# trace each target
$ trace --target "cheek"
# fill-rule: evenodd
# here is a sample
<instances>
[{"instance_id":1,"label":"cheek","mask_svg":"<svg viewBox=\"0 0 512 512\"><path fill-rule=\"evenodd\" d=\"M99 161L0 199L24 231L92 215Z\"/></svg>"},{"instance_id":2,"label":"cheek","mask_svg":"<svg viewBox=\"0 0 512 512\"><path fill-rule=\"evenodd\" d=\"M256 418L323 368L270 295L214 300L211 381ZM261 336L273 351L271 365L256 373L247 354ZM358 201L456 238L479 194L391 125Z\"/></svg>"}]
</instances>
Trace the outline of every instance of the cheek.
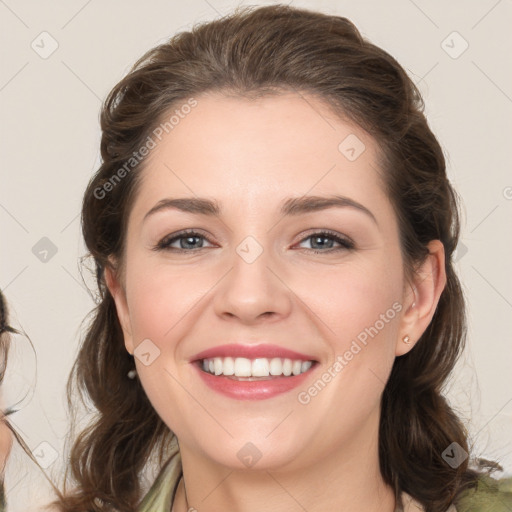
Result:
<instances>
[{"instance_id":1,"label":"cheek","mask_svg":"<svg viewBox=\"0 0 512 512\"><path fill-rule=\"evenodd\" d=\"M304 277L298 294L304 302L320 319L314 322L322 328L322 335L328 355L326 364L316 380L300 390L298 397L301 404L306 404L305 412L332 420L332 425L339 425L340 411L352 411L351 419L344 420L347 432L377 407L395 358L395 348L400 326L403 279L400 256L377 257L376 253L374 258L361 259L316 274L314 279Z\"/></svg>"},{"instance_id":2,"label":"cheek","mask_svg":"<svg viewBox=\"0 0 512 512\"><path fill-rule=\"evenodd\" d=\"M369 264L363 261L329 268L322 272L317 272L313 278L309 275L297 281L295 289L306 306L318 316L325 328L326 339L330 339L336 354L347 349L347 345L351 340L358 339L364 343L366 338L393 338L398 326L401 308L403 279L400 265L393 262L399 259L391 258Z\"/></svg>"},{"instance_id":3,"label":"cheek","mask_svg":"<svg viewBox=\"0 0 512 512\"><path fill-rule=\"evenodd\" d=\"M321 322L315 322L323 325L323 334L329 354L329 359L315 379L299 390L298 400L309 422L316 423L310 418L317 418L326 425L330 425L329 430L337 435L350 437L364 421L377 408L395 358L395 346L400 326L402 278L400 266L383 264L372 266L351 266L329 275L316 275L314 291L304 286L301 296L311 309L321 317Z\"/></svg>"},{"instance_id":4,"label":"cheek","mask_svg":"<svg viewBox=\"0 0 512 512\"><path fill-rule=\"evenodd\" d=\"M166 348L172 343L173 331L178 324L193 310L194 306L208 291L211 286L211 277L203 276L199 273L188 271L182 266L175 268L169 265L157 265L139 264L135 261L132 267L127 268L131 279L127 283L127 294L132 330L134 336L135 346L147 337L162 349L165 341Z\"/></svg>"}]
</instances>

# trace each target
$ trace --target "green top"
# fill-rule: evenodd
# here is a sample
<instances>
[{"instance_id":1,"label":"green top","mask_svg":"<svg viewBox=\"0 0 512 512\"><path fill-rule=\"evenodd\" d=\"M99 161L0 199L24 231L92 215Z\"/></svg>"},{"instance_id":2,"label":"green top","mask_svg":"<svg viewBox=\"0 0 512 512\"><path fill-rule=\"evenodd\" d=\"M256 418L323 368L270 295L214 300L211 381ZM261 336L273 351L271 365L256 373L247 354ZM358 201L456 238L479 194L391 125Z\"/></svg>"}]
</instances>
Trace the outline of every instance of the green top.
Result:
<instances>
[{"instance_id":1,"label":"green top","mask_svg":"<svg viewBox=\"0 0 512 512\"><path fill-rule=\"evenodd\" d=\"M477 489L466 492L457 504L456 512L512 512L512 478L497 480L483 475ZM176 490L182 474L181 457L178 444L173 440L172 450L169 460L162 469L155 482L140 504L137 512L170 512ZM403 512L400 504L394 512ZM454 507L450 507L449 512L454 511ZM416 505L420 511L421 506Z\"/></svg>"},{"instance_id":2,"label":"green top","mask_svg":"<svg viewBox=\"0 0 512 512\"><path fill-rule=\"evenodd\" d=\"M5 500L4 487L3 482L0 482L0 512L4 512L6 507Z\"/></svg>"}]
</instances>

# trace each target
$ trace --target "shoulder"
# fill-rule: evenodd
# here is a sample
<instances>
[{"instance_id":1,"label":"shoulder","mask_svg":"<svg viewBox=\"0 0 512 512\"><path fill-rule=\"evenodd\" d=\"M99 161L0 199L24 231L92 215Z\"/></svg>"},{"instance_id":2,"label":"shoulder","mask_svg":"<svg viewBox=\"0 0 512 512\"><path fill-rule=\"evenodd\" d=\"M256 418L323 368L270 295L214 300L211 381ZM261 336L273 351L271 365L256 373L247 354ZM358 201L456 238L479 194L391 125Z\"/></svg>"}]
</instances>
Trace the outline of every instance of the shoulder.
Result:
<instances>
[{"instance_id":1,"label":"shoulder","mask_svg":"<svg viewBox=\"0 0 512 512\"><path fill-rule=\"evenodd\" d=\"M172 503L174 498L174 494L182 473L181 458L178 444L173 442L169 459L161 470L154 483L147 493L137 509L137 512L168 512L171 508Z\"/></svg>"},{"instance_id":2,"label":"shoulder","mask_svg":"<svg viewBox=\"0 0 512 512\"><path fill-rule=\"evenodd\" d=\"M485 475L480 477L476 488L464 492L456 501L457 512L508 512L512 511L512 477L499 479L495 479L489 476Z\"/></svg>"},{"instance_id":3,"label":"shoulder","mask_svg":"<svg viewBox=\"0 0 512 512\"><path fill-rule=\"evenodd\" d=\"M446 512L512 512L512 477L495 479L487 475L483 475L479 478L477 487L463 492L456 500L455 504L450 507ZM402 492L402 502L395 512L423 512L424 508L420 505L408 495Z\"/></svg>"}]
</instances>

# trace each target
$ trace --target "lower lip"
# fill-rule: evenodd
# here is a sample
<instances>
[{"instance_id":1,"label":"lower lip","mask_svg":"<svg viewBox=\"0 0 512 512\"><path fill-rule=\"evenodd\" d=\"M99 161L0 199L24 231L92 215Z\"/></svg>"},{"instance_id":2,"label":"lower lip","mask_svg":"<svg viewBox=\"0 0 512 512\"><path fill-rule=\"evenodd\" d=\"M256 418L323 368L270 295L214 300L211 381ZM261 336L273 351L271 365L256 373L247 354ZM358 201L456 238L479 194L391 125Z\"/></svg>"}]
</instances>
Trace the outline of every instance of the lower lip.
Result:
<instances>
[{"instance_id":1,"label":"lower lip","mask_svg":"<svg viewBox=\"0 0 512 512\"><path fill-rule=\"evenodd\" d=\"M282 377L276 377L265 380L258 380L252 381L238 380L225 376L216 376L206 372L201 369L197 362L195 366L201 377L208 387L219 393L234 399L241 400L259 400L271 398L290 391L295 388L301 385L315 367L316 363L307 371L296 376Z\"/></svg>"}]
</instances>

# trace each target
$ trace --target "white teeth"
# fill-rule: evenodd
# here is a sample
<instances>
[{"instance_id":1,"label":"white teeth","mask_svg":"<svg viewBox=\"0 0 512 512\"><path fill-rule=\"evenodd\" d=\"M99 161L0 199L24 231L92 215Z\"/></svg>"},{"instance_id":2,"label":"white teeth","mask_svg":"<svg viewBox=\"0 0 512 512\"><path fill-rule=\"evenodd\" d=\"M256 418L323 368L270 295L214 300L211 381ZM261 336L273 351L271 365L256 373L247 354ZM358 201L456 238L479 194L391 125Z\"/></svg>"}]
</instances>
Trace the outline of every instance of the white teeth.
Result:
<instances>
[{"instance_id":1,"label":"white teeth","mask_svg":"<svg viewBox=\"0 0 512 512\"><path fill-rule=\"evenodd\" d=\"M223 371L223 367L222 360L220 357L216 357L215 359L214 357L214 369L215 375L220 375Z\"/></svg>"},{"instance_id":2,"label":"white teeth","mask_svg":"<svg viewBox=\"0 0 512 512\"><path fill-rule=\"evenodd\" d=\"M230 357L227 357L223 359L223 369L222 373L227 376L235 375L234 374L234 359Z\"/></svg>"},{"instance_id":3,"label":"white teeth","mask_svg":"<svg viewBox=\"0 0 512 512\"><path fill-rule=\"evenodd\" d=\"M310 361L304 361L306 362L302 362L301 369L301 373L303 373L307 371L312 365L312 362Z\"/></svg>"},{"instance_id":4,"label":"white teeth","mask_svg":"<svg viewBox=\"0 0 512 512\"><path fill-rule=\"evenodd\" d=\"M293 375L299 375L301 372L302 361L298 360L294 360L296 361L293 361L292 370Z\"/></svg>"},{"instance_id":5,"label":"white teeth","mask_svg":"<svg viewBox=\"0 0 512 512\"><path fill-rule=\"evenodd\" d=\"M262 359L256 359L252 361L252 376L257 377L269 377L269 368L270 364L268 359L260 358Z\"/></svg>"},{"instance_id":6,"label":"white teeth","mask_svg":"<svg viewBox=\"0 0 512 512\"><path fill-rule=\"evenodd\" d=\"M254 377L285 376L298 375L307 371L311 368L313 362L309 361L275 358L270 359L266 358L257 358L252 360L247 358L215 357L216 358L204 359L202 362L202 367L205 372L216 375L243 377Z\"/></svg>"},{"instance_id":7,"label":"white teeth","mask_svg":"<svg viewBox=\"0 0 512 512\"><path fill-rule=\"evenodd\" d=\"M282 374L282 362L280 358L273 358L270 362L270 375L277 376Z\"/></svg>"},{"instance_id":8,"label":"white teeth","mask_svg":"<svg viewBox=\"0 0 512 512\"><path fill-rule=\"evenodd\" d=\"M248 377L252 376L252 369L251 360L244 358L236 358L234 362L234 375L238 377Z\"/></svg>"}]
</instances>

